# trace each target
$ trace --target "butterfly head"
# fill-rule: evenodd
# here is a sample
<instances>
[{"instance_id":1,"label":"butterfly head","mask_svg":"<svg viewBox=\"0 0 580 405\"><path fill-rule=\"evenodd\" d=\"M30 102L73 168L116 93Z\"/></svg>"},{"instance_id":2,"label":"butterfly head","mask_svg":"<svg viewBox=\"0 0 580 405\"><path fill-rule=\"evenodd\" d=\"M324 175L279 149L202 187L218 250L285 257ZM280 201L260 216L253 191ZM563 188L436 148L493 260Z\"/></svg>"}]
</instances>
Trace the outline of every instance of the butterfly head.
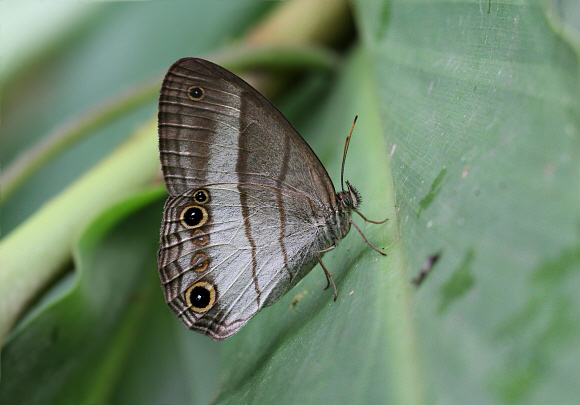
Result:
<instances>
[{"instance_id":1,"label":"butterfly head","mask_svg":"<svg viewBox=\"0 0 580 405\"><path fill-rule=\"evenodd\" d=\"M350 210L357 209L362 202L362 198L359 192L346 180L347 190L337 193L337 197L339 201L339 204L346 208Z\"/></svg>"}]
</instances>

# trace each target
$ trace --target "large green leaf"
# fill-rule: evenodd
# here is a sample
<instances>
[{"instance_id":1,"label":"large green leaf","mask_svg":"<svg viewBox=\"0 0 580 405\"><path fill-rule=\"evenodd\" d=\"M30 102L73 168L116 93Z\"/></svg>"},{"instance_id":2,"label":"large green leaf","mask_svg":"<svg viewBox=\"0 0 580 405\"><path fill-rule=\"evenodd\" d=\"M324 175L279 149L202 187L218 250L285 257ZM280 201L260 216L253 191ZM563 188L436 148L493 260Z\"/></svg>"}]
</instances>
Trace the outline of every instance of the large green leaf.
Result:
<instances>
[{"instance_id":1,"label":"large green leaf","mask_svg":"<svg viewBox=\"0 0 580 405\"><path fill-rule=\"evenodd\" d=\"M358 8L359 26L371 64L383 130L392 147L391 165L405 255L412 271L418 272L429 255L442 251L441 259L415 298L425 382L430 396L451 403L576 403L580 370L580 302L577 291L580 286L580 91L577 41L543 2L397 2L361 1Z\"/></svg>"}]
</instances>

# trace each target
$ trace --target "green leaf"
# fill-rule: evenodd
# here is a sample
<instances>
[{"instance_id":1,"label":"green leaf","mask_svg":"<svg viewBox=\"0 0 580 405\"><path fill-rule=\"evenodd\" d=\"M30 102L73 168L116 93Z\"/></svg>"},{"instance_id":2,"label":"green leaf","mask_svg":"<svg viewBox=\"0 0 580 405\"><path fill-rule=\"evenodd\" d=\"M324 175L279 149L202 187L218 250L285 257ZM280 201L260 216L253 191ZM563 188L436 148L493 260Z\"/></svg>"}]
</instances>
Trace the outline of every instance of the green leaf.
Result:
<instances>
[{"instance_id":1,"label":"green leaf","mask_svg":"<svg viewBox=\"0 0 580 405\"><path fill-rule=\"evenodd\" d=\"M102 213L82 234L75 249L76 272L64 279L50 301L36 309L23 321L3 350L2 363L2 386L0 390L0 402L6 403L102 403L116 382L120 369L134 341L139 339L139 327L147 318L147 310L157 290L154 281L155 263L158 235L155 229L160 218L161 204L147 205L153 199L159 200L159 189L149 193L131 198Z\"/></svg>"},{"instance_id":2,"label":"green leaf","mask_svg":"<svg viewBox=\"0 0 580 405\"><path fill-rule=\"evenodd\" d=\"M418 273L429 256L442 251L442 256L414 299L424 367L423 378L433 402L468 403L575 403L579 393L576 381L580 375L580 302L577 291L580 286L580 118L578 35L565 27L555 12L572 8L572 2L556 2L548 10L543 2L402 2L360 1L357 8L358 23L371 64L383 130L391 146L391 165L403 245L411 273ZM578 13L566 15L567 23L578 26Z\"/></svg>"}]
</instances>

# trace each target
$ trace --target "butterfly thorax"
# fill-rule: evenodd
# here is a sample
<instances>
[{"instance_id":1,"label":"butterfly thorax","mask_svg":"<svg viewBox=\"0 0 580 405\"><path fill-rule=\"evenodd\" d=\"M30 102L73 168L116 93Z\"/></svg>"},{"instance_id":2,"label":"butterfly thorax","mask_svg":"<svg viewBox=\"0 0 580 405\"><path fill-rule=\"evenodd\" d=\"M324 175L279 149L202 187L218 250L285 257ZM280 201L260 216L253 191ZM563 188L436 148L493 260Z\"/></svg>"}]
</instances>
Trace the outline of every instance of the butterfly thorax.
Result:
<instances>
[{"instance_id":1,"label":"butterfly thorax","mask_svg":"<svg viewBox=\"0 0 580 405\"><path fill-rule=\"evenodd\" d=\"M347 189L337 193L336 195L337 203L337 209L334 214L335 220L336 221L333 227L329 227L334 229L332 236L334 246L335 245L348 234L351 225L350 220L351 214L353 209L357 209L362 201L361 197L358 191L347 181Z\"/></svg>"}]
</instances>

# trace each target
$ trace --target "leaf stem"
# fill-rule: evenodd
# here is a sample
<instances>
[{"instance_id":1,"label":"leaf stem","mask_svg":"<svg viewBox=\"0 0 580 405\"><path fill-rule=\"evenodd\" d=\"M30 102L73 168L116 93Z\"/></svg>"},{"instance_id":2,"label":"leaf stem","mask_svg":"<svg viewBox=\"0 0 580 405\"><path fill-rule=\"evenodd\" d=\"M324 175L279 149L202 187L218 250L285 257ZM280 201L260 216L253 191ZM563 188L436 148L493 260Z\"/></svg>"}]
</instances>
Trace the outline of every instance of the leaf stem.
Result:
<instances>
[{"instance_id":1,"label":"leaf stem","mask_svg":"<svg viewBox=\"0 0 580 405\"><path fill-rule=\"evenodd\" d=\"M115 119L153 99L158 92L159 80L155 80L127 91L117 96L113 99L65 123L47 135L39 142L16 159L2 174L0 178L1 190L0 201L4 201L26 180L43 165L63 150L97 129L109 123Z\"/></svg>"}]
</instances>

